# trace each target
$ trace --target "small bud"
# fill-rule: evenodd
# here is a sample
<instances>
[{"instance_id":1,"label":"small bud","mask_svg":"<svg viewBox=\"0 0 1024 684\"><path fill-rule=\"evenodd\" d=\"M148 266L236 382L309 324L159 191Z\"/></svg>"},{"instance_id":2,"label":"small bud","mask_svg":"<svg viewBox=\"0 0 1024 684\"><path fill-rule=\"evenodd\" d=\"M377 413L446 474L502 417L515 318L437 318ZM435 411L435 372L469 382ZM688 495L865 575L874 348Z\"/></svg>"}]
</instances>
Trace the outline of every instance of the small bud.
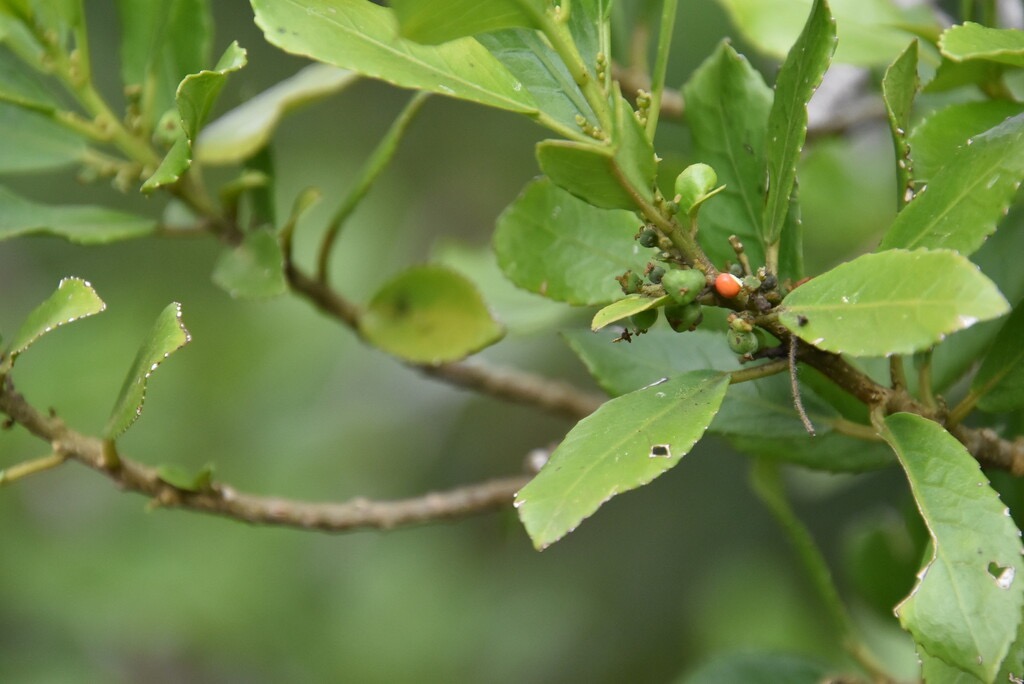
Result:
<instances>
[{"instance_id":1,"label":"small bud","mask_svg":"<svg viewBox=\"0 0 1024 684\"><path fill-rule=\"evenodd\" d=\"M757 337L752 331L744 332L730 330L727 334L727 339L730 349L735 353L745 355L752 354L758 350L759 346Z\"/></svg>"}]
</instances>

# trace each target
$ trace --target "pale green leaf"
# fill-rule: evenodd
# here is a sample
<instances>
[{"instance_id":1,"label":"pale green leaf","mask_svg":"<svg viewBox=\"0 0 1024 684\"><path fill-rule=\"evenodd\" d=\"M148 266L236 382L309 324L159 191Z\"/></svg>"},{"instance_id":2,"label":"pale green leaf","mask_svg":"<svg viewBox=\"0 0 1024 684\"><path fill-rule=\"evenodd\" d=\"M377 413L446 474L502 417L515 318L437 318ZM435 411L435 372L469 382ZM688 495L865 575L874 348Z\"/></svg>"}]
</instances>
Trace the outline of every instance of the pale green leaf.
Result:
<instances>
[{"instance_id":1,"label":"pale green leaf","mask_svg":"<svg viewBox=\"0 0 1024 684\"><path fill-rule=\"evenodd\" d=\"M882 240L880 249L925 247L953 249L967 255L974 252L995 229L1007 210L1024 176L1024 114L1020 114L985 132L971 138L951 156L948 162L929 179L928 183L898 215Z\"/></svg>"},{"instance_id":2,"label":"pale green leaf","mask_svg":"<svg viewBox=\"0 0 1024 684\"><path fill-rule=\"evenodd\" d=\"M60 281L58 288L50 297L31 312L11 342L7 355L12 363L17 356L26 350L43 335L63 325L102 312L107 306L88 282L79 278L65 278Z\"/></svg>"},{"instance_id":3,"label":"pale green leaf","mask_svg":"<svg viewBox=\"0 0 1024 684\"><path fill-rule=\"evenodd\" d=\"M870 66L884 66L890 63L905 47L912 35L908 31L916 18L901 10L891 0L830 0L831 10L836 19L839 42L835 57L836 62ZM762 51L780 59L784 58L796 39L811 7L812 0L719 0L745 38ZM934 19L929 19L930 24L934 25Z\"/></svg>"},{"instance_id":4,"label":"pale green leaf","mask_svg":"<svg viewBox=\"0 0 1024 684\"><path fill-rule=\"evenodd\" d=\"M200 71L209 63L213 33L213 20L207 0L118 0L117 5L120 22L122 80L125 86L138 94L140 113L145 123L151 128L169 108L174 107L174 97L177 86L186 75Z\"/></svg>"},{"instance_id":5,"label":"pale green leaf","mask_svg":"<svg viewBox=\"0 0 1024 684\"><path fill-rule=\"evenodd\" d=\"M779 321L803 340L823 350L862 356L878 356L909 353L926 349L940 341L947 334L1002 315L1009 310L1009 305L993 283L963 256L949 250L890 250L863 256L834 268L795 289L784 299Z\"/></svg>"},{"instance_id":6,"label":"pale green leaf","mask_svg":"<svg viewBox=\"0 0 1024 684\"><path fill-rule=\"evenodd\" d=\"M229 293L232 297L245 298L266 298L276 296L287 292L287 283L284 276L284 258L277 238L270 230L258 229L247 235L241 244L222 253L215 266L212 276L213 282Z\"/></svg>"},{"instance_id":7,"label":"pale green leaf","mask_svg":"<svg viewBox=\"0 0 1024 684\"><path fill-rule=\"evenodd\" d=\"M19 196L0 186L0 241L25 235L40 234L57 236L77 244L101 244L144 236L153 233L156 228L156 221L105 208L81 205L65 205L51 206L39 204Z\"/></svg>"},{"instance_id":8,"label":"pale green leaf","mask_svg":"<svg viewBox=\"0 0 1024 684\"><path fill-rule=\"evenodd\" d=\"M299 107L326 97L348 87L359 78L354 72L323 64L313 64L304 68L293 76L278 83L203 127L195 143L195 157L200 163L217 165L238 163L250 157L267 144L282 119L289 113Z\"/></svg>"},{"instance_id":9,"label":"pale green leaf","mask_svg":"<svg viewBox=\"0 0 1024 684\"><path fill-rule=\"evenodd\" d=\"M716 50L693 74L683 90L686 107L686 119L694 141L694 158L711 165L726 188L715 199L701 208L698 238L705 251L714 263L721 264L736 257L727 239L731 235L737 235L744 245L746 254L756 266L764 263L764 251L760 230L764 203L765 133L773 96L760 74L727 43L722 42Z\"/></svg>"},{"instance_id":10,"label":"pale green leaf","mask_svg":"<svg viewBox=\"0 0 1024 684\"><path fill-rule=\"evenodd\" d=\"M143 192L150 192L160 187L176 182L190 167L192 159L192 144L206 121L229 75L245 66L247 62L246 51L238 46L237 42L232 42L212 70L205 70L186 76L179 85L176 92L176 101L182 128L181 134L156 171L142 186Z\"/></svg>"},{"instance_id":11,"label":"pale green leaf","mask_svg":"<svg viewBox=\"0 0 1024 684\"><path fill-rule=\"evenodd\" d=\"M632 294L604 307L596 313L592 320L591 327L592 331L597 331L615 322L641 312L656 308L672 300L666 295L656 298L636 294Z\"/></svg>"},{"instance_id":12,"label":"pale green leaf","mask_svg":"<svg viewBox=\"0 0 1024 684\"><path fill-rule=\"evenodd\" d=\"M482 2L475 0L392 0L389 4L393 7L400 26L400 32L403 37L421 43L436 44L463 37L514 27L538 28L537 19L543 16L546 8L541 0L489 0Z\"/></svg>"},{"instance_id":13,"label":"pale green leaf","mask_svg":"<svg viewBox=\"0 0 1024 684\"><path fill-rule=\"evenodd\" d=\"M598 208L638 210L638 197L649 204L653 202L653 192L656 173L656 162L652 146L629 104L620 97L616 113L616 121L611 144L592 142L543 141L537 145L537 159L542 170L557 185Z\"/></svg>"},{"instance_id":14,"label":"pale green leaf","mask_svg":"<svg viewBox=\"0 0 1024 684\"><path fill-rule=\"evenodd\" d=\"M612 496L646 484L675 465L701 437L720 406L729 382L728 374L705 371L694 371L611 400L580 422L569 432L538 475L516 495L515 503L519 516L536 548L543 549L572 531Z\"/></svg>"},{"instance_id":15,"label":"pale green leaf","mask_svg":"<svg viewBox=\"0 0 1024 684\"><path fill-rule=\"evenodd\" d=\"M913 151L914 171L917 177L926 182L942 169L950 160L958 148L966 144L967 140L999 125L1008 118L1024 113L1024 103L1001 100L989 100L977 102L954 103L930 114L914 127L910 135L910 146Z\"/></svg>"},{"instance_id":16,"label":"pale green leaf","mask_svg":"<svg viewBox=\"0 0 1024 684\"><path fill-rule=\"evenodd\" d=\"M477 37L478 41L496 57L533 97L540 112L560 124L562 134L570 138L582 139L583 135L577 122L577 115L588 121L597 120L592 109L564 63L545 40L535 31L524 29L509 29Z\"/></svg>"},{"instance_id":17,"label":"pale green leaf","mask_svg":"<svg viewBox=\"0 0 1024 684\"><path fill-rule=\"evenodd\" d=\"M982 59L1020 67L1024 66L1024 31L1016 29L1002 29L983 26L973 22L966 22L962 25L954 26L946 30L939 39L939 48L944 56L956 62Z\"/></svg>"},{"instance_id":18,"label":"pale green leaf","mask_svg":"<svg viewBox=\"0 0 1024 684\"><path fill-rule=\"evenodd\" d=\"M774 100L769 114L766 144L768 185L763 213L762 227L765 243L769 246L780 241L796 179L796 165L806 137L807 125L807 105L828 67L836 45L836 27L827 2L823 0L815 0L803 30L784 61L776 80Z\"/></svg>"},{"instance_id":19,"label":"pale green leaf","mask_svg":"<svg viewBox=\"0 0 1024 684\"><path fill-rule=\"evenodd\" d=\"M456 361L495 343L503 336L504 330L492 317L481 297L470 282L457 273L445 267L429 265L408 269L384 285L373 298L360 319L360 332L367 341L380 349L411 362L425 364L437 364Z\"/></svg>"},{"instance_id":20,"label":"pale green leaf","mask_svg":"<svg viewBox=\"0 0 1024 684\"><path fill-rule=\"evenodd\" d=\"M191 337L181 320L181 308L179 303L171 303L159 315L154 326L141 345L126 377L102 435L107 439L115 439L126 431L138 418L141 414L144 402L147 382L151 375L166 358L189 342Z\"/></svg>"},{"instance_id":21,"label":"pale green leaf","mask_svg":"<svg viewBox=\"0 0 1024 684\"><path fill-rule=\"evenodd\" d=\"M473 38L463 38L437 46L422 45L400 38L393 11L362 0L251 0L257 23L270 43L288 52L305 56L407 88L421 89L516 112L534 114L536 110L532 97L508 71Z\"/></svg>"},{"instance_id":22,"label":"pale green leaf","mask_svg":"<svg viewBox=\"0 0 1024 684\"><path fill-rule=\"evenodd\" d=\"M48 115L8 103L0 102L0 128L3 132L3 141L0 145L0 173L21 173L52 170L80 163L85 158L86 144L83 138L51 119Z\"/></svg>"},{"instance_id":23,"label":"pale green leaf","mask_svg":"<svg viewBox=\"0 0 1024 684\"><path fill-rule=\"evenodd\" d=\"M716 657L677 681L677 684L816 684L830 680L828 667L824 664L800 656L775 653L747 653L731 652Z\"/></svg>"},{"instance_id":24,"label":"pale green leaf","mask_svg":"<svg viewBox=\"0 0 1024 684\"><path fill-rule=\"evenodd\" d=\"M642 248L634 239L639 223L635 216L627 211L598 209L555 186L547 179L540 179L529 184L523 192L499 217L493 245L500 266L508 278L519 287L555 300L572 304L603 305L622 298L621 288L614 278L629 269L641 274L655 250Z\"/></svg>"},{"instance_id":25,"label":"pale green leaf","mask_svg":"<svg viewBox=\"0 0 1024 684\"><path fill-rule=\"evenodd\" d=\"M999 332L971 384L971 391L981 397L977 405L986 411L1001 412L1016 410L1024 407L1024 339L1024 306L1019 305L1005 323Z\"/></svg>"},{"instance_id":26,"label":"pale green leaf","mask_svg":"<svg viewBox=\"0 0 1024 684\"><path fill-rule=\"evenodd\" d=\"M907 201L912 197L912 183L911 150L908 140L913 103L920 85L917 72L918 56L918 43L915 39L886 70L882 82L882 90L896 156L897 190L900 204Z\"/></svg>"},{"instance_id":27,"label":"pale green leaf","mask_svg":"<svg viewBox=\"0 0 1024 684\"><path fill-rule=\"evenodd\" d=\"M916 587L895 609L902 626L910 632L921 649L951 665L991 683L1016 637L1024 606L1024 581L1016 576L1024 574L1020 536L1008 512L965 447L939 425L917 415L902 413L885 418L886 439L892 446L907 475L914 498L932 538L932 556L921 570Z\"/></svg>"}]
</instances>

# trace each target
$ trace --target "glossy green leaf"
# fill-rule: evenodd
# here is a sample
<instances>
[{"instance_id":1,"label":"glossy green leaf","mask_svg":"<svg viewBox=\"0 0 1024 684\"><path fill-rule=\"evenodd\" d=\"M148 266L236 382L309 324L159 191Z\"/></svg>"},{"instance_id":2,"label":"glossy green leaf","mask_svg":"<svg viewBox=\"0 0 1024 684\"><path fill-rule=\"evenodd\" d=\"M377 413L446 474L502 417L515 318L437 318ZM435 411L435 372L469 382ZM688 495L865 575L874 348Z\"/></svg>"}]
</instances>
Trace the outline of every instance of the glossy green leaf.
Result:
<instances>
[{"instance_id":1,"label":"glossy green leaf","mask_svg":"<svg viewBox=\"0 0 1024 684\"><path fill-rule=\"evenodd\" d=\"M77 244L101 244L144 236L153 233L156 228L156 221L105 208L81 205L67 205L51 206L39 204L19 196L0 186L0 241L25 235L40 234L57 236Z\"/></svg>"},{"instance_id":2,"label":"glossy green leaf","mask_svg":"<svg viewBox=\"0 0 1024 684\"><path fill-rule=\"evenodd\" d=\"M35 112L17 105L0 102L0 128L4 136L3 143L0 147L0 173L21 173L52 170L80 163L85 158L86 144L82 137L57 123L44 113Z\"/></svg>"},{"instance_id":3,"label":"glossy green leaf","mask_svg":"<svg viewBox=\"0 0 1024 684\"><path fill-rule=\"evenodd\" d=\"M821 349L861 356L878 356L907 353L923 350L937 343L947 334L1002 315L1009 310L1009 305L993 283L963 256L949 250L890 250L863 256L834 268L793 290L784 300L780 321L803 340Z\"/></svg>"},{"instance_id":4,"label":"glossy green leaf","mask_svg":"<svg viewBox=\"0 0 1024 684\"><path fill-rule=\"evenodd\" d=\"M186 75L198 72L210 63L213 32L212 16L207 0L118 0L117 6L120 23L122 81L126 87L137 92L139 96L140 113L145 123L151 128L169 108L173 107L176 88Z\"/></svg>"},{"instance_id":5,"label":"glossy green leaf","mask_svg":"<svg viewBox=\"0 0 1024 684\"><path fill-rule=\"evenodd\" d=\"M535 31L527 29L509 29L477 37L478 41L492 53L523 86L535 100L537 108L544 114L560 124L562 134L570 138L583 139L576 117L581 116L588 121L596 121L595 114L564 63L545 40Z\"/></svg>"},{"instance_id":6,"label":"glossy green leaf","mask_svg":"<svg viewBox=\"0 0 1024 684\"><path fill-rule=\"evenodd\" d=\"M1024 407L1024 329L1024 306L1018 306L1004 324L971 384L971 391L981 397L977 405L986 411L1001 412L1016 410Z\"/></svg>"},{"instance_id":7,"label":"glossy green leaf","mask_svg":"<svg viewBox=\"0 0 1024 684\"><path fill-rule=\"evenodd\" d=\"M173 486L178 489L191 492L199 492L210 488L214 471L214 464L207 464L197 473L191 473L177 465L163 465L157 467L157 476L164 482Z\"/></svg>"},{"instance_id":8,"label":"glossy green leaf","mask_svg":"<svg viewBox=\"0 0 1024 684\"><path fill-rule=\"evenodd\" d=\"M302 69L293 76L278 83L203 127L194 145L196 158L200 163L217 165L238 163L252 156L267 144L280 122L287 114L300 107L327 97L344 89L358 80L358 75L353 72L324 64L312 64Z\"/></svg>"},{"instance_id":9,"label":"glossy green leaf","mask_svg":"<svg viewBox=\"0 0 1024 684\"><path fill-rule=\"evenodd\" d=\"M538 28L536 20L545 13L544 3L539 0L489 0L485 3L474 0L392 0L390 4L398 20L402 36L419 43L436 44L462 37L491 32L512 27Z\"/></svg>"},{"instance_id":10,"label":"glossy green leaf","mask_svg":"<svg viewBox=\"0 0 1024 684\"><path fill-rule=\"evenodd\" d=\"M144 402L147 382L151 375L166 358L189 342L191 337L181 320L181 308L179 303L171 303L159 315L151 331L143 341L126 377L102 435L107 439L115 439L131 427L141 414Z\"/></svg>"},{"instance_id":11,"label":"glossy green leaf","mask_svg":"<svg viewBox=\"0 0 1024 684\"><path fill-rule=\"evenodd\" d=\"M536 111L532 97L508 71L473 38L464 38L437 46L419 45L398 36L397 22L391 10L362 0L251 0L257 23L270 43L288 52L302 55L408 88L421 89L516 112L532 114Z\"/></svg>"},{"instance_id":12,"label":"glossy green leaf","mask_svg":"<svg viewBox=\"0 0 1024 684\"><path fill-rule=\"evenodd\" d=\"M949 105L929 115L914 127L910 135L910 143L913 153L915 175L925 182L936 175L956 152L957 148L966 144L967 140L999 125L1008 118L1024 113L1024 103L1001 100L958 103Z\"/></svg>"},{"instance_id":13,"label":"glossy green leaf","mask_svg":"<svg viewBox=\"0 0 1024 684\"><path fill-rule=\"evenodd\" d=\"M869 66L884 66L891 62L905 47L912 35L906 31L914 24L916 18L901 10L891 0L830 0L831 11L836 18L839 43L835 58L837 62ZM719 0L745 38L759 49L779 59L784 58L796 39L811 7L811 0Z\"/></svg>"},{"instance_id":14,"label":"glossy green leaf","mask_svg":"<svg viewBox=\"0 0 1024 684\"><path fill-rule=\"evenodd\" d=\"M800 656L775 653L752 653L732 652L715 657L688 675L678 680L677 684L816 684L830 680L829 676L830 670L823 664Z\"/></svg>"},{"instance_id":15,"label":"glossy green leaf","mask_svg":"<svg viewBox=\"0 0 1024 684\"><path fill-rule=\"evenodd\" d=\"M459 274L445 267L429 265L408 269L384 285L373 298L360 320L360 332L366 340L378 348L413 363L438 364L459 360L500 340L504 333L503 328L493 319L484 302L471 283Z\"/></svg>"},{"instance_id":16,"label":"glossy green leaf","mask_svg":"<svg viewBox=\"0 0 1024 684\"><path fill-rule=\"evenodd\" d=\"M932 538L932 555L919 574L919 583L895 610L902 626L912 634L919 647L934 656L985 681L993 681L1016 636L1024 605L1024 582L1015 579L1024 572L1020 534L996 493L991 489L978 464L964 447L938 424L916 415L901 413L885 418L886 439L891 444L907 475L914 498Z\"/></svg>"},{"instance_id":17,"label":"glossy green leaf","mask_svg":"<svg viewBox=\"0 0 1024 684\"><path fill-rule=\"evenodd\" d=\"M624 99L620 99L616 114L616 122L612 145L607 144L546 140L537 145L537 159L542 170L554 183L591 204L600 208L637 210L637 196L648 203L653 202L654 183L657 169L653 149L642 127L635 117L632 108Z\"/></svg>"},{"instance_id":18,"label":"glossy green leaf","mask_svg":"<svg viewBox=\"0 0 1024 684\"><path fill-rule=\"evenodd\" d=\"M900 212L882 240L880 249L925 247L953 249L967 255L978 249L1005 214L1024 176L1024 113L1005 121L991 130L968 139L966 144L957 150L943 167L928 180L928 185Z\"/></svg>"},{"instance_id":19,"label":"glossy green leaf","mask_svg":"<svg viewBox=\"0 0 1024 684\"><path fill-rule=\"evenodd\" d=\"M773 96L760 74L727 43L723 41L716 50L693 74L682 90L686 106L686 119L694 141L694 157L714 167L725 189L712 201L701 208L698 238L705 251L714 263L721 264L736 257L727 239L731 235L737 235L743 243L748 256L755 265L764 264L764 250L760 231L764 203L765 133Z\"/></svg>"},{"instance_id":20,"label":"glossy green leaf","mask_svg":"<svg viewBox=\"0 0 1024 684\"><path fill-rule=\"evenodd\" d=\"M885 104L896 156L897 190L900 204L909 201L913 194L911 150L908 140L913 103L920 85L917 72L918 56L918 43L915 39L886 70L882 82L883 97Z\"/></svg>"},{"instance_id":21,"label":"glossy green leaf","mask_svg":"<svg viewBox=\"0 0 1024 684\"><path fill-rule=\"evenodd\" d=\"M29 348L34 342L47 333L65 324L102 312L107 306L88 282L79 278L65 278L60 281L58 288L50 297L31 312L11 342L7 355L12 363L17 356Z\"/></svg>"},{"instance_id":22,"label":"glossy green leaf","mask_svg":"<svg viewBox=\"0 0 1024 684\"><path fill-rule=\"evenodd\" d=\"M646 484L675 465L701 437L720 406L729 382L729 375L706 371L694 371L611 400L576 425L566 436L537 476L516 495L515 503L519 516L536 548L543 549L572 531L612 496Z\"/></svg>"},{"instance_id":23,"label":"glossy green leaf","mask_svg":"<svg viewBox=\"0 0 1024 684\"><path fill-rule=\"evenodd\" d=\"M177 181L190 166L192 158L192 144L207 119L229 75L247 64L246 51L233 42L225 51L213 70L205 70L186 76L179 85L176 94L176 101L182 128L182 136L175 143L157 170L141 187L145 193Z\"/></svg>"},{"instance_id":24,"label":"glossy green leaf","mask_svg":"<svg viewBox=\"0 0 1024 684\"><path fill-rule=\"evenodd\" d=\"M664 377L674 377L691 371L704 370L730 371L739 369L738 357L728 349L724 335L701 330L679 334L663 328L655 328L625 344L612 342L617 336L597 334L584 330L569 330L561 333L567 343L601 387L612 397L624 395L649 385Z\"/></svg>"},{"instance_id":25,"label":"glossy green leaf","mask_svg":"<svg viewBox=\"0 0 1024 684\"><path fill-rule=\"evenodd\" d=\"M279 295L287 292L287 283L284 276L284 259L277 237L269 230L260 229L248 234L241 244L222 253L214 269L212 277L214 282L233 297L246 298L265 298Z\"/></svg>"},{"instance_id":26,"label":"glossy green leaf","mask_svg":"<svg viewBox=\"0 0 1024 684\"><path fill-rule=\"evenodd\" d=\"M581 305L603 305L621 298L623 292L614 278L629 269L641 274L654 251L640 247L634 239L638 225L636 217L628 211L598 209L555 186L547 179L539 179L529 184L523 192L499 217L493 240L500 267L509 279L519 287L557 301Z\"/></svg>"},{"instance_id":27,"label":"glossy green leaf","mask_svg":"<svg viewBox=\"0 0 1024 684\"><path fill-rule=\"evenodd\" d=\"M807 105L828 67L836 45L836 27L827 2L823 0L815 0L804 28L780 69L775 86L775 95L769 115L766 144L768 183L762 221L764 240L767 245L777 243L782 235L796 179L796 164L806 138L807 124Z\"/></svg>"},{"instance_id":28,"label":"glossy green leaf","mask_svg":"<svg viewBox=\"0 0 1024 684\"><path fill-rule=\"evenodd\" d=\"M939 48L944 56L954 61L959 61L983 59L1019 67L1024 66L1024 31L1013 29L1003 29L988 27L972 22L966 22L962 25L954 26L946 30L939 39Z\"/></svg>"},{"instance_id":29,"label":"glossy green leaf","mask_svg":"<svg viewBox=\"0 0 1024 684\"><path fill-rule=\"evenodd\" d=\"M591 327L592 331L597 331L615 322L641 312L656 308L671 300L667 295L655 298L637 294L632 294L604 307L596 313L592 320Z\"/></svg>"}]
</instances>

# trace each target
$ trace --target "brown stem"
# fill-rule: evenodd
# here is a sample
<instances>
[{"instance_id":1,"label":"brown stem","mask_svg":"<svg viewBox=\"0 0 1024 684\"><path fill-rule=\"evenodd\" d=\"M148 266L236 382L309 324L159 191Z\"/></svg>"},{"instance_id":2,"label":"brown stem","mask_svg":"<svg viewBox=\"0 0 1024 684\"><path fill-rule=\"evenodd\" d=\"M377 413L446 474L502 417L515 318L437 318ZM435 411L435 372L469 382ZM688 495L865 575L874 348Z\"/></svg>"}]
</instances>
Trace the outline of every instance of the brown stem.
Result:
<instances>
[{"instance_id":1,"label":"brown stem","mask_svg":"<svg viewBox=\"0 0 1024 684\"><path fill-rule=\"evenodd\" d=\"M151 498L159 506L188 509L218 515L253 524L274 525L329 532L342 532L360 529L386 529L435 521L465 517L509 506L516 492L530 480L529 476L512 476L402 500L380 501L358 498L339 503L301 501L243 493L218 482L201 491L182 490L160 479L157 470L123 457L110 466L105 441L73 431L58 418L42 414L29 404L8 380L0 390L0 410L34 435L52 444L57 457L75 460L103 474L123 490L139 493Z\"/></svg>"}]
</instances>

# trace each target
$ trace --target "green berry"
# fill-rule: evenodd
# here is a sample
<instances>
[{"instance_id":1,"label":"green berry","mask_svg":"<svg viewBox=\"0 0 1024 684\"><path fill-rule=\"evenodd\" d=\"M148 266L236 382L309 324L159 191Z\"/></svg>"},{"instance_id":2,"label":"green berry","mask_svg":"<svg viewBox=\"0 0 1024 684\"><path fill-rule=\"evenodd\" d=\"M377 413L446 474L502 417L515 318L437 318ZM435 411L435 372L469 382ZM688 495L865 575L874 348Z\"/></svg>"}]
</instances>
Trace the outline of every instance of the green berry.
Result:
<instances>
[{"instance_id":1,"label":"green berry","mask_svg":"<svg viewBox=\"0 0 1024 684\"><path fill-rule=\"evenodd\" d=\"M658 308L645 310L633 315L631 318L632 323L637 332L646 331L656 323L658 316Z\"/></svg>"},{"instance_id":2,"label":"green berry","mask_svg":"<svg viewBox=\"0 0 1024 684\"><path fill-rule=\"evenodd\" d=\"M665 317L672 329L677 332L691 331L696 329L703 319L703 314L701 305L696 302L692 302L684 305L672 304L664 307Z\"/></svg>"},{"instance_id":3,"label":"green berry","mask_svg":"<svg viewBox=\"0 0 1024 684\"><path fill-rule=\"evenodd\" d=\"M673 299L676 304L685 305L693 302L706 286L706 278L703 272L695 269L682 270L673 269L663 275L662 284L667 294Z\"/></svg>"},{"instance_id":4,"label":"green berry","mask_svg":"<svg viewBox=\"0 0 1024 684\"><path fill-rule=\"evenodd\" d=\"M665 269L659 266L654 266L648 271L647 275L649 282L656 285L662 283L665 273Z\"/></svg>"},{"instance_id":5,"label":"green berry","mask_svg":"<svg viewBox=\"0 0 1024 684\"><path fill-rule=\"evenodd\" d=\"M628 270L616 278L624 294L635 294L641 292L643 284L642 278L631 270Z\"/></svg>"},{"instance_id":6,"label":"green berry","mask_svg":"<svg viewBox=\"0 0 1024 684\"><path fill-rule=\"evenodd\" d=\"M649 226L645 226L639 233L636 238L640 245L644 247L651 248L658 246L659 238L658 232L653 228Z\"/></svg>"},{"instance_id":7,"label":"green berry","mask_svg":"<svg viewBox=\"0 0 1024 684\"><path fill-rule=\"evenodd\" d=\"M757 351L759 347L759 343L755 333L732 330L727 332L727 338L730 349L735 353L744 355L753 353Z\"/></svg>"}]
</instances>

